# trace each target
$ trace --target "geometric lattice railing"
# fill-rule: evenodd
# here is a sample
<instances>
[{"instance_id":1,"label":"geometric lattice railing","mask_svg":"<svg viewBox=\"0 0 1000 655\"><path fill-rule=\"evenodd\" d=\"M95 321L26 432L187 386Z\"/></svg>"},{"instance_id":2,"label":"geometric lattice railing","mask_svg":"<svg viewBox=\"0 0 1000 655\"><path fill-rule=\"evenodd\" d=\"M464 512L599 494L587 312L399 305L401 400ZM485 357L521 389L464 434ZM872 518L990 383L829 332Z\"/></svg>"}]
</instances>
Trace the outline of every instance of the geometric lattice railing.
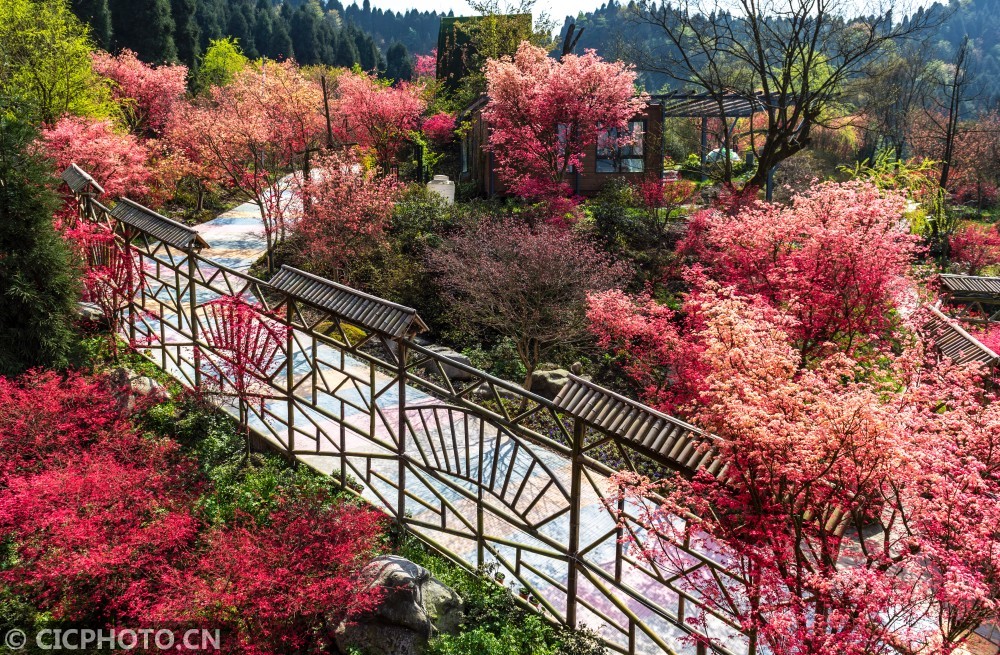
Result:
<instances>
[{"instance_id":1,"label":"geometric lattice railing","mask_svg":"<svg viewBox=\"0 0 1000 655\"><path fill-rule=\"evenodd\" d=\"M282 269L269 284L219 264L201 254L206 245L191 229L125 199L110 210L92 197L77 198L82 219L109 224L120 237L118 246L141 261L142 283L124 315L124 331L146 356L187 386L201 386L207 368L202 358L213 357L209 305L223 296L242 297L259 305L259 320L282 325L282 339L259 382L267 389L259 401L239 409L254 431L271 446L341 481L381 508L435 549L469 569L491 565L506 575L505 583L530 590L550 620L597 629L610 648L623 653L702 653L706 644L688 638L695 629L686 619L705 611L678 584L678 575L636 560L620 542L625 530L639 529L627 518L636 510L619 504L616 509L626 520L619 526L608 506L608 475L625 468L652 475L683 475L703 466L720 475L710 438L698 429L576 377L553 402L445 356L412 340L425 326L413 310L290 268ZM742 636L721 617L709 618L711 649L721 653L745 653ZM675 544L695 568L719 564L684 544Z\"/></svg>"}]
</instances>

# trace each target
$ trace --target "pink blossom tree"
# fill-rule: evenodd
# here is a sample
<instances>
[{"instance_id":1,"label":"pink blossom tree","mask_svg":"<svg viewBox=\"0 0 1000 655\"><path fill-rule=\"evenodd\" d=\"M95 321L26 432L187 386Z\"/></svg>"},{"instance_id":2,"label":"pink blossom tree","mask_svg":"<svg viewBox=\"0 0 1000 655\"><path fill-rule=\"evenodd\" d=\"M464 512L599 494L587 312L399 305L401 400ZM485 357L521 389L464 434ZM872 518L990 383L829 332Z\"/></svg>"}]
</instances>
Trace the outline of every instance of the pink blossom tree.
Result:
<instances>
[{"instance_id":1,"label":"pink blossom tree","mask_svg":"<svg viewBox=\"0 0 1000 655\"><path fill-rule=\"evenodd\" d=\"M352 260L366 256L385 242L385 236L401 186L394 178L378 175L376 171L365 169L353 157L332 153L320 157L309 180L297 180L296 194L304 209L302 217L293 228L305 258L313 269L332 278L347 282L347 271Z\"/></svg>"},{"instance_id":2,"label":"pink blossom tree","mask_svg":"<svg viewBox=\"0 0 1000 655\"><path fill-rule=\"evenodd\" d=\"M95 72L112 81L112 94L121 109L131 132L139 136L159 135L166 125L175 104L185 96L187 69L184 65L170 64L152 66L140 61L134 52L125 48L117 55L113 56L101 51L93 53L93 64Z\"/></svg>"},{"instance_id":3,"label":"pink blossom tree","mask_svg":"<svg viewBox=\"0 0 1000 655\"><path fill-rule=\"evenodd\" d=\"M692 218L687 239L679 245L680 252L693 258L701 273L723 285L735 287L741 294L756 295L797 320L793 332L804 361L832 350L850 351L892 329L894 320L893 309L899 296L908 292L908 270L918 248L916 236L910 235L902 223L903 197L862 182L840 183L825 183L793 198L791 206L756 204L730 213L714 210L698 213Z\"/></svg>"},{"instance_id":4,"label":"pink blossom tree","mask_svg":"<svg viewBox=\"0 0 1000 655\"><path fill-rule=\"evenodd\" d=\"M386 172L391 168L411 134L420 129L420 118L426 108L426 103L421 94L422 87L405 82L392 86L365 73L344 72L338 79L336 109L338 114L344 117L344 125L338 128L340 139L345 142L354 142L365 148L371 149L379 166Z\"/></svg>"},{"instance_id":5,"label":"pink blossom tree","mask_svg":"<svg viewBox=\"0 0 1000 655\"><path fill-rule=\"evenodd\" d=\"M111 198L126 196L141 201L146 200L150 193L154 176L148 165L149 152L145 145L133 135L116 131L110 121L79 117L65 116L50 128L41 130L40 145L44 152L52 158L57 169L62 171L74 162L92 175L104 188L106 197Z\"/></svg>"},{"instance_id":6,"label":"pink blossom tree","mask_svg":"<svg viewBox=\"0 0 1000 655\"><path fill-rule=\"evenodd\" d=\"M750 652L821 655L950 652L982 621L995 617L1000 547L994 529L977 526L975 516L993 518L998 510L995 445L998 407L981 389L979 373L928 360L919 348L882 359L883 374L875 376L840 354L805 369L792 335L796 320L776 312L758 299L715 288L704 294L704 321L696 336L707 371L694 419L714 436L710 445L724 465L718 479L704 471L658 483L630 473L616 477L620 497L630 504L646 532L628 532L636 554L678 577L678 585L715 613L735 623L748 636ZM731 573L717 575L675 546L679 542L707 554ZM706 613L688 619L711 636L713 627Z\"/></svg>"},{"instance_id":7,"label":"pink blossom tree","mask_svg":"<svg viewBox=\"0 0 1000 655\"><path fill-rule=\"evenodd\" d=\"M419 54L415 56L414 73L415 81L428 80L432 80L436 78L437 56L437 49L435 48L430 53L425 55Z\"/></svg>"},{"instance_id":8,"label":"pink blossom tree","mask_svg":"<svg viewBox=\"0 0 1000 655\"><path fill-rule=\"evenodd\" d=\"M442 146L451 142L455 138L456 120L455 115L445 112L441 112L429 117L424 121L421 129L426 137L435 145Z\"/></svg>"},{"instance_id":9,"label":"pink blossom tree","mask_svg":"<svg viewBox=\"0 0 1000 655\"><path fill-rule=\"evenodd\" d=\"M1000 264L1000 232L993 226L984 226L969 224L959 229L949 237L949 258L951 262L957 264L962 268L962 272L969 275L979 275L985 267Z\"/></svg>"},{"instance_id":10,"label":"pink blossom tree","mask_svg":"<svg viewBox=\"0 0 1000 655\"><path fill-rule=\"evenodd\" d=\"M232 81L224 87L212 87L210 102L181 111L169 131L172 139L182 142L188 158L199 170L208 166L212 172L199 179L222 179L258 206L264 227L269 262L272 249L285 238L289 221L288 213L291 200L289 174L297 156L321 142L324 126L321 110L323 105L321 86L305 77L294 63L264 61L260 65L247 67L235 73Z\"/></svg>"},{"instance_id":11,"label":"pink blossom tree","mask_svg":"<svg viewBox=\"0 0 1000 655\"><path fill-rule=\"evenodd\" d=\"M599 133L624 128L629 120L645 107L648 98L635 92L635 72L620 62L605 62L592 50L583 55L566 55L557 61L542 48L523 41L514 57L487 61L486 69L488 103L482 115L490 126L489 147L496 156L499 175L517 194L527 197L542 197L553 194L564 195L564 177L572 166L582 166L585 150L596 143Z\"/></svg>"}]
</instances>

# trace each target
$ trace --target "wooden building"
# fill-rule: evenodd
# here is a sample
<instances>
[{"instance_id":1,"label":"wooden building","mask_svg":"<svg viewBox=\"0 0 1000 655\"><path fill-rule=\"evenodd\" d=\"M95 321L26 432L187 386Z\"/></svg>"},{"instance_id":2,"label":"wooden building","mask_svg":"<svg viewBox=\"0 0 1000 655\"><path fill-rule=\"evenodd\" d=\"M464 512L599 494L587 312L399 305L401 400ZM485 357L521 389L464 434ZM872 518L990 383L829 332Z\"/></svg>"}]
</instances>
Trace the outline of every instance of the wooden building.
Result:
<instances>
[{"instance_id":1,"label":"wooden building","mask_svg":"<svg viewBox=\"0 0 1000 655\"><path fill-rule=\"evenodd\" d=\"M633 136L634 145L623 147L602 147L600 139L585 151L583 165L572 170L566 175L566 181L575 193L584 196L594 196L610 179L623 178L636 181L648 175L662 176L664 159L662 142L663 124L662 105L654 102L647 105L643 112L633 117L626 128ZM461 170L460 181L474 181L485 196L505 195L507 191L497 174L493 155L486 148L489 127L481 115L487 101L483 96L464 111L459 120L470 122L470 127L460 144Z\"/></svg>"},{"instance_id":2,"label":"wooden building","mask_svg":"<svg viewBox=\"0 0 1000 655\"><path fill-rule=\"evenodd\" d=\"M600 141L585 152L583 166L567 175L566 181L578 195L593 196L611 179L622 178L635 182L647 176L664 176L664 135L667 118L683 117L701 119L701 162L704 170L709 149L706 126L708 118L724 118L729 120L751 116L756 112L765 110L765 98L758 96L747 97L731 94L716 97L706 94L676 92L670 94L651 96L649 103L643 111L631 119L627 128L635 137L633 146L622 148L601 148ZM497 175L494 159L486 147L489 127L481 115L487 100L482 96L462 113L460 120L471 125L460 143L461 169L459 180L475 182L482 193L488 196L505 195L506 190Z\"/></svg>"}]
</instances>

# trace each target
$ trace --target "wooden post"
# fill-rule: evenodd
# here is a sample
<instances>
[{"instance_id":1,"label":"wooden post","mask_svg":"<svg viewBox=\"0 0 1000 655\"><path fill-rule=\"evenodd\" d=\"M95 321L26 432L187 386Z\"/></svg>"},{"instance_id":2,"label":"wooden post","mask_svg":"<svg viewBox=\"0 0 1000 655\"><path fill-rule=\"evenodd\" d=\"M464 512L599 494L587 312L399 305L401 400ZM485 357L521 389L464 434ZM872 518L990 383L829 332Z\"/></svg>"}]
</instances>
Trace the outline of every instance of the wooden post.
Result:
<instances>
[{"instance_id":1,"label":"wooden post","mask_svg":"<svg viewBox=\"0 0 1000 655\"><path fill-rule=\"evenodd\" d=\"M334 146L330 111L326 78L324 74L321 78L321 85L323 94L324 114L325 114L327 138L327 148L331 150Z\"/></svg>"},{"instance_id":2,"label":"wooden post","mask_svg":"<svg viewBox=\"0 0 1000 655\"><path fill-rule=\"evenodd\" d=\"M286 325L287 329L286 344L286 391L287 413L287 451L292 463L298 463L294 455L295 447L294 424L294 334L292 329L294 317L294 300L289 296L286 301Z\"/></svg>"},{"instance_id":3,"label":"wooden post","mask_svg":"<svg viewBox=\"0 0 1000 655\"><path fill-rule=\"evenodd\" d=\"M197 306L196 274L197 268L196 256L193 250L188 252L188 296L189 322L191 337L191 341L193 345L194 383L196 390L201 391L201 357L199 345L199 332L196 312Z\"/></svg>"},{"instance_id":4,"label":"wooden post","mask_svg":"<svg viewBox=\"0 0 1000 655\"><path fill-rule=\"evenodd\" d=\"M577 624L578 564L580 544L582 479L583 473L583 449L585 433L585 425L580 417L575 417L573 427L573 437L571 467L571 479L568 552L566 623L572 628L576 628Z\"/></svg>"},{"instance_id":5,"label":"wooden post","mask_svg":"<svg viewBox=\"0 0 1000 655\"><path fill-rule=\"evenodd\" d=\"M398 487L397 502L397 520L402 524L405 518L405 512L406 498L405 494L406 474L406 418L405 414L406 406L406 375L407 345L403 338L396 339L398 364L397 368L398 384L397 401L398 414L397 427ZM370 436L374 439L374 433Z\"/></svg>"}]
</instances>

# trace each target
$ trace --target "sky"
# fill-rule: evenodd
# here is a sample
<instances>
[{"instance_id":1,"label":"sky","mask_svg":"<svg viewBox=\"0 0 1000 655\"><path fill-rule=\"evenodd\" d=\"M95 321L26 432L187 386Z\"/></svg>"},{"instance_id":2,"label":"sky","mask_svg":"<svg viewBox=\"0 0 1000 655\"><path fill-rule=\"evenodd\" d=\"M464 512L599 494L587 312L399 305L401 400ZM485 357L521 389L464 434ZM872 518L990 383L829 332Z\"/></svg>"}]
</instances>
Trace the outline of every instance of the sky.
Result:
<instances>
[{"instance_id":1,"label":"sky","mask_svg":"<svg viewBox=\"0 0 1000 655\"><path fill-rule=\"evenodd\" d=\"M373 6L400 11L404 11L410 8L415 8L422 11L433 11L446 12L452 10L458 15L468 15L473 14L465 0L370 0ZM606 0L537 0L535 14L544 11L557 20L560 24L567 15L575 15L581 11L590 11L602 5ZM344 1L344 5L352 3Z\"/></svg>"}]
</instances>

